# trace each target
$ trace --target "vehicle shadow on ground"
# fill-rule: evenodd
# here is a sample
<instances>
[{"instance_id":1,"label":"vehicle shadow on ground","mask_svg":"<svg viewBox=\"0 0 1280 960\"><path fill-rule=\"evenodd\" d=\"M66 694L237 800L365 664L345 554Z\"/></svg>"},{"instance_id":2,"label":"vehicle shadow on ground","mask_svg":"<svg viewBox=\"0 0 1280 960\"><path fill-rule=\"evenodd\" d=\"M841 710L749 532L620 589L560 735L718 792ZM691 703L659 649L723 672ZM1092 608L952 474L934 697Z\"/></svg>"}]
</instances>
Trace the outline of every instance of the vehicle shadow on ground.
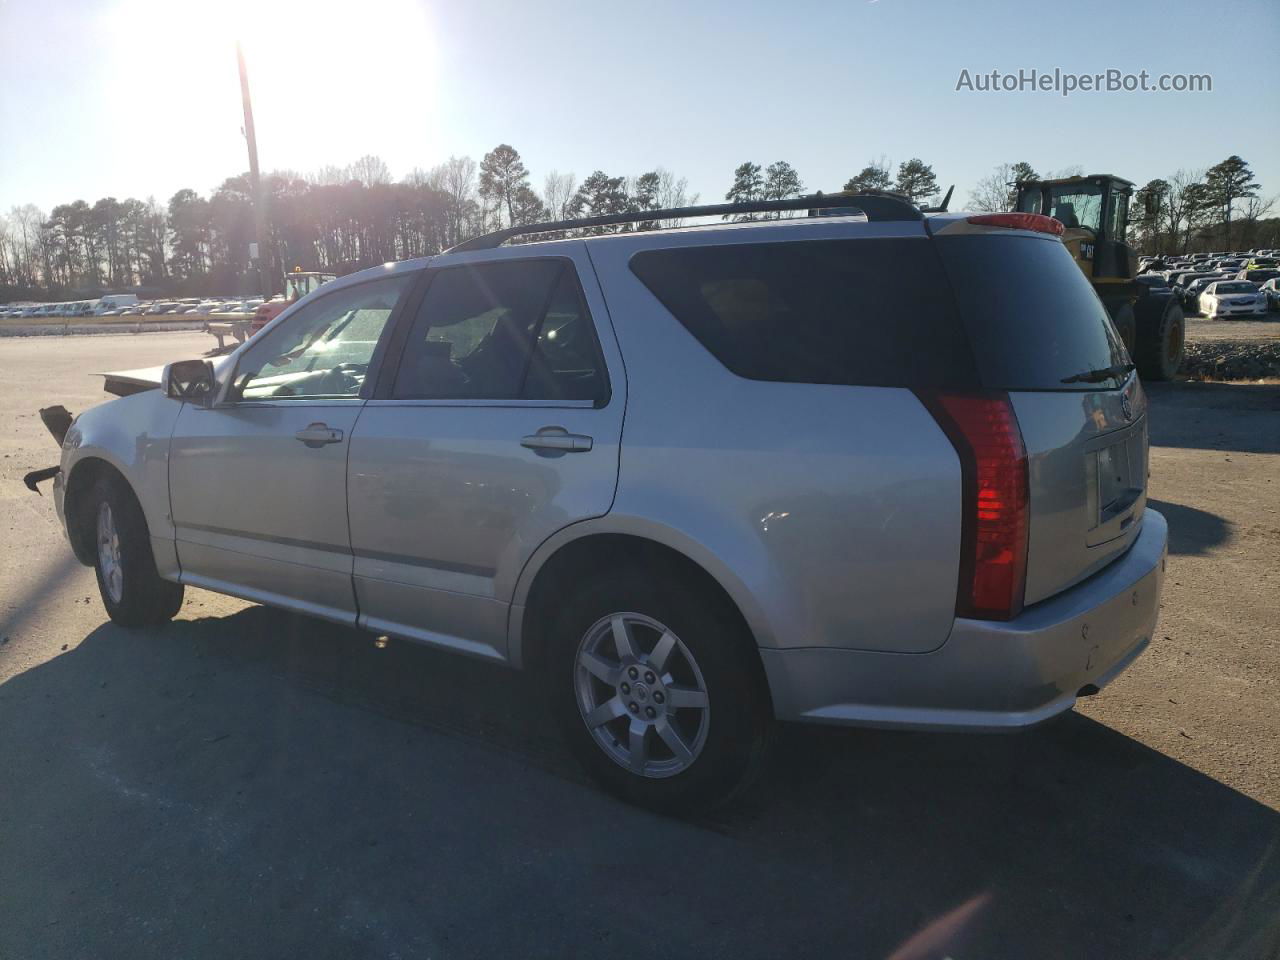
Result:
<instances>
[{"instance_id":1,"label":"vehicle shadow on ground","mask_svg":"<svg viewBox=\"0 0 1280 960\"><path fill-rule=\"evenodd\" d=\"M1231 534L1231 524L1219 515L1199 509L1168 501L1149 499L1146 503L1165 517L1169 527L1169 550L1171 554L1196 556L1207 554L1211 549L1227 541Z\"/></svg>"},{"instance_id":2,"label":"vehicle shadow on ground","mask_svg":"<svg viewBox=\"0 0 1280 960\"><path fill-rule=\"evenodd\" d=\"M1186 766L1075 713L1027 734L985 737L784 727L774 762L750 794L710 819L691 823L659 818L612 801L587 784L544 721L537 678L403 643L379 647L369 635L257 606L228 617L181 621L146 632L101 625L72 650L0 686L0 763L8 796L0 809L0 956L66 956L91 948L95 956L592 956L619 951L635 956L976 958L1165 956L1263 958L1277 942L1276 904L1280 902L1280 815Z\"/></svg>"},{"instance_id":3,"label":"vehicle shadow on ground","mask_svg":"<svg viewBox=\"0 0 1280 960\"><path fill-rule=\"evenodd\" d=\"M1280 384L1230 383L1183 381L1163 383L1143 383L1150 405L1150 442L1152 446L1250 453L1280 453Z\"/></svg>"}]
</instances>

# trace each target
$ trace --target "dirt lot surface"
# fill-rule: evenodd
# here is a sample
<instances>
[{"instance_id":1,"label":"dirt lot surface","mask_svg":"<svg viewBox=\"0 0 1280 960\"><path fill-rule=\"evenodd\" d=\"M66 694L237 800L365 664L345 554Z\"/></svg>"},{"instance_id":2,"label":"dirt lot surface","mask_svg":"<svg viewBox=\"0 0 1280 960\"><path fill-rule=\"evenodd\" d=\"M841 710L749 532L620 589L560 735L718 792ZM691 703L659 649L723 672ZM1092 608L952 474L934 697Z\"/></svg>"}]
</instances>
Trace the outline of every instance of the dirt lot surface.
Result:
<instances>
[{"instance_id":1,"label":"dirt lot surface","mask_svg":"<svg viewBox=\"0 0 1280 960\"><path fill-rule=\"evenodd\" d=\"M1280 314L1272 313L1268 319L1248 320L1209 320L1204 318L1190 317L1186 319L1186 339L1194 341L1207 341L1216 340L1235 341L1280 340Z\"/></svg>"},{"instance_id":2,"label":"dirt lot surface","mask_svg":"<svg viewBox=\"0 0 1280 960\"><path fill-rule=\"evenodd\" d=\"M88 371L140 367L198 355L214 346L209 335L181 334L0 340L0 677L0 958L451 957L635 957L1064 958L1276 958L1280 926L1280 387L1247 385L1161 384L1151 390L1153 505L1170 519L1171 549L1162 622L1149 652L1101 695L1039 730L1008 736L922 735L788 727L763 782L736 806L703 823L666 820L618 804L588 786L548 730L527 677L402 643L379 649L367 635L189 589L181 618L163 628L129 632L107 622L91 572L75 563L56 526L51 501L23 490L19 476L58 457L34 410L59 401L75 412L107 399Z\"/></svg>"}]
</instances>

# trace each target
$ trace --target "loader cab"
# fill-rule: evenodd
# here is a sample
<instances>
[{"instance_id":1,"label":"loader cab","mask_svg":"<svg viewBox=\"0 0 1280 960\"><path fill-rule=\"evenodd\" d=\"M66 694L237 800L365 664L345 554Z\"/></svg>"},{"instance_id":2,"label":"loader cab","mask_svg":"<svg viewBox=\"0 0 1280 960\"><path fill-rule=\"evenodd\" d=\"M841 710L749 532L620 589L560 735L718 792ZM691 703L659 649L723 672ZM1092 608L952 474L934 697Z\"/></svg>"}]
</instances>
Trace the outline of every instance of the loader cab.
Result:
<instances>
[{"instance_id":1,"label":"loader cab","mask_svg":"<svg viewBox=\"0 0 1280 960\"><path fill-rule=\"evenodd\" d=\"M1094 280L1128 280L1136 274L1136 254L1127 242L1128 209L1133 190L1132 182L1110 175L1090 175L1039 181L1022 181L1017 184L1017 209L1021 212L1044 214L1059 220L1064 226L1063 240L1087 276Z\"/></svg>"},{"instance_id":2,"label":"loader cab","mask_svg":"<svg viewBox=\"0 0 1280 960\"><path fill-rule=\"evenodd\" d=\"M298 300L317 289L325 283L336 279L336 274L295 270L295 271L286 275L287 299L292 302Z\"/></svg>"}]
</instances>

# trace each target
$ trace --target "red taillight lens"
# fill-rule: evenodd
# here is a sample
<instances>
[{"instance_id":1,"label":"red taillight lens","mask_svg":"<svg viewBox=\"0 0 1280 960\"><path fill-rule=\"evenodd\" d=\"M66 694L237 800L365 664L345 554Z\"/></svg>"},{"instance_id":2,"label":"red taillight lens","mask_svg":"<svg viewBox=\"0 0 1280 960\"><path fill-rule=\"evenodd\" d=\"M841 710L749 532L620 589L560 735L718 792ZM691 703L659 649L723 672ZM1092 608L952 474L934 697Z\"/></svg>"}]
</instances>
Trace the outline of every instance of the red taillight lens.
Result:
<instances>
[{"instance_id":1,"label":"red taillight lens","mask_svg":"<svg viewBox=\"0 0 1280 960\"><path fill-rule=\"evenodd\" d=\"M1056 235L1061 235L1064 231L1064 225L1056 219L1042 214L1024 213L1013 212L970 216L966 219L969 224L1003 227L1028 230Z\"/></svg>"},{"instance_id":2,"label":"red taillight lens","mask_svg":"<svg viewBox=\"0 0 1280 960\"><path fill-rule=\"evenodd\" d=\"M1024 601L1028 535L1028 463L1018 423L1007 393L932 393L922 398L961 456L963 479L962 563L957 605L957 615L982 619L1008 620L1020 613Z\"/></svg>"}]
</instances>

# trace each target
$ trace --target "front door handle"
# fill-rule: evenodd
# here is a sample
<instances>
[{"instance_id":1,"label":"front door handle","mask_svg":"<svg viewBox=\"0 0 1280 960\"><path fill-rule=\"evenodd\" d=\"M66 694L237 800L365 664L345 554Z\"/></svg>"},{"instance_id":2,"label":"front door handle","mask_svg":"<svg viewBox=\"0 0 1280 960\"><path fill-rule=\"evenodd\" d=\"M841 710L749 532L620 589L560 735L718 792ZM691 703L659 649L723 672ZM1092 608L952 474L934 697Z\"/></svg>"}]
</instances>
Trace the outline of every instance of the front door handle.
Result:
<instances>
[{"instance_id":1,"label":"front door handle","mask_svg":"<svg viewBox=\"0 0 1280 960\"><path fill-rule=\"evenodd\" d=\"M522 437L521 445L537 452L546 451L550 453L585 452L592 450L593 438L585 435L571 434L561 427L544 427L535 434Z\"/></svg>"},{"instance_id":2,"label":"front door handle","mask_svg":"<svg viewBox=\"0 0 1280 960\"><path fill-rule=\"evenodd\" d=\"M295 438L311 448L318 448L328 444L341 442L343 438L343 433L341 429L331 428L321 422L315 422L300 430L295 433Z\"/></svg>"}]
</instances>

